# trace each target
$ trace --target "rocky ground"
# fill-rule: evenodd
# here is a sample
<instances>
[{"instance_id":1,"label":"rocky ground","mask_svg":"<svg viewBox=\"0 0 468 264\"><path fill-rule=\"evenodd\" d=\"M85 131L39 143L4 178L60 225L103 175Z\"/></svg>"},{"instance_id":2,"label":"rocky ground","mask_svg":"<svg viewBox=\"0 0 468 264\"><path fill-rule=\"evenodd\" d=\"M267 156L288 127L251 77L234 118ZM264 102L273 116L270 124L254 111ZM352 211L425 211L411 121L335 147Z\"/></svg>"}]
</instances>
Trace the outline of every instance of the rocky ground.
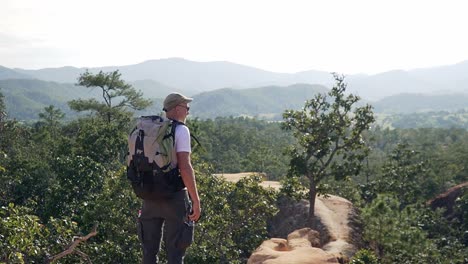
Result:
<instances>
[{"instance_id":1,"label":"rocky ground","mask_svg":"<svg viewBox=\"0 0 468 264\"><path fill-rule=\"evenodd\" d=\"M277 263L338 263L337 259L346 259L352 256L358 250L354 244L359 241L360 233L355 227L356 212L351 202L341 197L331 195L327 197L317 197L315 207L316 215L319 222L317 232L313 230L299 231L306 227L308 209L309 205L307 201L303 201L292 203L289 201L280 201L280 211L271 222L269 229L271 236L276 238L265 241L253 254L249 263L254 264L258 264L263 263L268 264ZM241 178L253 174L251 173L242 173L238 174L223 174L222 176L229 181L236 182ZM265 181L261 185L278 189L280 186L279 182L269 181ZM298 238L302 242L300 247L292 245L297 243ZM318 240L319 243L312 242L310 232L315 232L313 236L313 241ZM298 231L302 236L297 237ZM285 262L282 260L289 260Z\"/></svg>"}]
</instances>

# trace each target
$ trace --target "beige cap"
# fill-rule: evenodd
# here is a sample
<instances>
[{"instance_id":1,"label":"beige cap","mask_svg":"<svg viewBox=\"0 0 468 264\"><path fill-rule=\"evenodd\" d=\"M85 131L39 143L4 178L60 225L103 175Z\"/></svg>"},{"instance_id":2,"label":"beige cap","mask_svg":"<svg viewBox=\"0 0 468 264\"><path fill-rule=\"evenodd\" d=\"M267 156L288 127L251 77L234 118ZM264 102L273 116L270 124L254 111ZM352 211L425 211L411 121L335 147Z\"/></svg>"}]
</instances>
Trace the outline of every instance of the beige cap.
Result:
<instances>
[{"instance_id":1,"label":"beige cap","mask_svg":"<svg viewBox=\"0 0 468 264\"><path fill-rule=\"evenodd\" d=\"M168 111L180 104L183 103L188 103L194 100L192 99L194 98L190 98L183 95L179 93L171 93L165 98L164 102L164 106L163 110L167 112Z\"/></svg>"}]
</instances>

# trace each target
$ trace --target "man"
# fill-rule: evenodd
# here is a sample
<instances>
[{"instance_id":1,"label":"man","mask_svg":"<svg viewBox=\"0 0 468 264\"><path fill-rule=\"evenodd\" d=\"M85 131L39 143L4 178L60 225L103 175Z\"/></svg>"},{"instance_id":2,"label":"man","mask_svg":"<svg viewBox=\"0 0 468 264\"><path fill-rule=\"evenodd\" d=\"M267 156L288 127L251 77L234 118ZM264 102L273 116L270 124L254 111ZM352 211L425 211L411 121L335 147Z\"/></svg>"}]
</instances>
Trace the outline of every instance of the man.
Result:
<instances>
[{"instance_id":1,"label":"man","mask_svg":"<svg viewBox=\"0 0 468 264\"><path fill-rule=\"evenodd\" d=\"M185 188L166 198L155 200L144 200L140 218L141 230L141 236L143 247L143 264L152 264L157 263L158 259L157 255L159 252L164 226L165 232L165 243L168 261L169 264L183 263L185 252L188 245L180 246L180 241L181 233L185 226L191 221L198 221L201 211L199 197L195 177L190 158L191 150L190 133L188 128L184 123L189 112L189 104L193 99L185 96L179 93L171 93L165 98L163 110L166 112L166 117L180 123L176 126L174 151L175 161L174 166L178 166L181 178L185 186ZM187 193L190 196L191 204L188 198Z\"/></svg>"}]
</instances>

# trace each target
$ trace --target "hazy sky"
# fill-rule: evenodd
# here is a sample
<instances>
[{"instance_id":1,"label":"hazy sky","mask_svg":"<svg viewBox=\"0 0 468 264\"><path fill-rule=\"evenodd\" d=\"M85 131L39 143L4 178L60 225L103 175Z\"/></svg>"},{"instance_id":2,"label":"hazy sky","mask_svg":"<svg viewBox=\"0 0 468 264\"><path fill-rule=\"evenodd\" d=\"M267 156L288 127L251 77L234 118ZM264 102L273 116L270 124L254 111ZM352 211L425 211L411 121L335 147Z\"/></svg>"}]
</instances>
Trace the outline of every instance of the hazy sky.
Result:
<instances>
[{"instance_id":1,"label":"hazy sky","mask_svg":"<svg viewBox=\"0 0 468 264\"><path fill-rule=\"evenodd\" d=\"M313 69L346 73L375 73L395 69L408 69L458 63L468 59L468 1L392 0L387 1L371 0L367 1L351 0L336 1L332 0L280 0L234 0L230 1L216 0L211 1L199 0L178 1L174 0L133 0L129 1L109 0L0 0L0 65L30 69L66 66L87 67L136 64L147 60L174 57L180 57L197 61L228 61L277 72L295 72Z\"/></svg>"}]
</instances>

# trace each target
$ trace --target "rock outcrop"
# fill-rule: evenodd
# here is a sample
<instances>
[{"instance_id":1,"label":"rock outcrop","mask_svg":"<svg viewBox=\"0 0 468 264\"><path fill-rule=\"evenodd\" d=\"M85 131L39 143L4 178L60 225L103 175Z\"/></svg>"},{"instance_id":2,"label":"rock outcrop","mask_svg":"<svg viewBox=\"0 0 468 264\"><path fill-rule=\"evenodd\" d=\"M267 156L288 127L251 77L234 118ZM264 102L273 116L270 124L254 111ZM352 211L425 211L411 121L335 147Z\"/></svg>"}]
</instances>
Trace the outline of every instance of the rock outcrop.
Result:
<instances>
[{"instance_id":1,"label":"rock outcrop","mask_svg":"<svg viewBox=\"0 0 468 264\"><path fill-rule=\"evenodd\" d=\"M351 202L341 197L331 195L327 197L317 197L315 207L315 214L318 220L317 231L306 227L309 204L306 200L295 203L288 201L284 201L280 202L280 211L272 220L270 224L270 235L275 238L265 241L252 255L248 263L264 264L279 263L345 263L347 259L351 258L356 252L361 240L361 232L360 227L356 220L357 216L356 210L353 206Z\"/></svg>"},{"instance_id":2,"label":"rock outcrop","mask_svg":"<svg viewBox=\"0 0 468 264\"><path fill-rule=\"evenodd\" d=\"M257 250L252 254L247 263L250 264L280 264L285 263L306 264L339 263L336 257L332 254L326 252L320 248L320 236L318 232L309 228L304 228L295 231L288 235L287 239L277 238L273 238L263 242Z\"/></svg>"},{"instance_id":3,"label":"rock outcrop","mask_svg":"<svg viewBox=\"0 0 468 264\"><path fill-rule=\"evenodd\" d=\"M427 202L427 205L431 207L434 210L438 208L444 208L445 210L444 215L449 218L453 217L452 216L453 211L453 207L455 203L455 200L463 194L463 190L468 187L468 182L467 182L460 184L453 187L449 189L445 192L441 194Z\"/></svg>"}]
</instances>

